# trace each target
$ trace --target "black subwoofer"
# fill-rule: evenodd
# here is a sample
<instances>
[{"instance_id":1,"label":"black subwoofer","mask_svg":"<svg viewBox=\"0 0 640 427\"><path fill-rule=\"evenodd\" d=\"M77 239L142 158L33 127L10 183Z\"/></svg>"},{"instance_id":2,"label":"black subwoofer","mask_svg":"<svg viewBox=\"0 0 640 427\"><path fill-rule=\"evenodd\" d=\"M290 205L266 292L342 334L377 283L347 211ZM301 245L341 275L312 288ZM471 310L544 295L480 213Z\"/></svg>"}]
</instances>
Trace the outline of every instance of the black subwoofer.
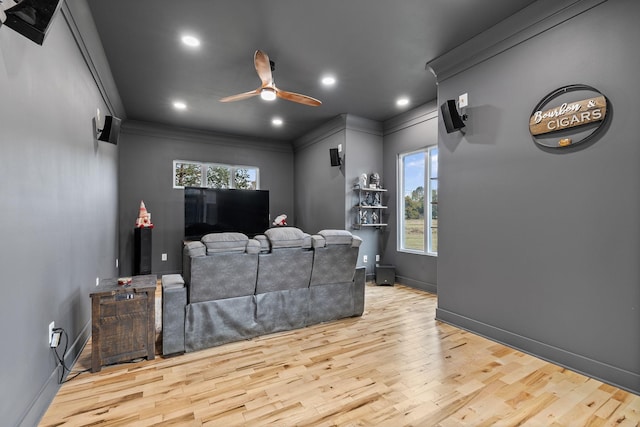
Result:
<instances>
[{"instance_id":1,"label":"black subwoofer","mask_svg":"<svg viewBox=\"0 0 640 427\"><path fill-rule=\"evenodd\" d=\"M152 228L148 227L136 227L134 230L134 262L133 275L142 275L151 274L152 260Z\"/></svg>"},{"instance_id":2,"label":"black subwoofer","mask_svg":"<svg viewBox=\"0 0 640 427\"><path fill-rule=\"evenodd\" d=\"M377 265L376 268L376 285L389 285L393 286L395 282L395 267L390 265Z\"/></svg>"}]
</instances>

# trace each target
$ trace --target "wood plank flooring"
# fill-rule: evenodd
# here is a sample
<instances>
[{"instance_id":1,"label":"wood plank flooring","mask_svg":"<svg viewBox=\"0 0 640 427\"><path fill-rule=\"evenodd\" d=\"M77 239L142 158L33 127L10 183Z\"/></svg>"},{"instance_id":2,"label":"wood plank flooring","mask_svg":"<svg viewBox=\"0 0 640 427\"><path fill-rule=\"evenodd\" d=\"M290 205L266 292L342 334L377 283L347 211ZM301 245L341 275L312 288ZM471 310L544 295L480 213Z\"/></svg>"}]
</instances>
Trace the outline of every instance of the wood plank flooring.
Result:
<instances>
[{"instance_id":1,"label":"wood plank flooring","mask_svg":"<svg viewBox=\"0 0 640 427\"><path fill-rule=\"evenodd\" d=\"M434 320L437 296L402 286L384 287L367 284L366 305L363 317L342 320L226 345L177 357L104 367L100 373L83 373L63 385L41 421L40 426L402 426L640 426L640 397ZM91 349L89 344L72 370L78 371L90 367Z\"/></svg>"}]
</instances>

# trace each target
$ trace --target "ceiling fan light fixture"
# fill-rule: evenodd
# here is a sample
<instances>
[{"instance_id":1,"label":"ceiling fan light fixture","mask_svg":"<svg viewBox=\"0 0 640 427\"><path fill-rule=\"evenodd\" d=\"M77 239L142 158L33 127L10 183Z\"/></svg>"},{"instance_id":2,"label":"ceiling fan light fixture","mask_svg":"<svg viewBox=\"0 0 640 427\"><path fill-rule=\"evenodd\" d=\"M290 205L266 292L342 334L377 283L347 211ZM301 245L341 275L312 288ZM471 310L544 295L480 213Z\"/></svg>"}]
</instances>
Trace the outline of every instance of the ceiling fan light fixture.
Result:
<instances>
[{"instance_id":1,"label":"ceiling fan light fixture","mask_svg":"<svg viewBox=\"0 0 640 427\"><path fill-rule=\"evenodd\" d=\"M270 88L263 88L263 89L260 94L261 98L266 101L272 101L276 99L276 91Z\"/></svg>"}]
</instances>

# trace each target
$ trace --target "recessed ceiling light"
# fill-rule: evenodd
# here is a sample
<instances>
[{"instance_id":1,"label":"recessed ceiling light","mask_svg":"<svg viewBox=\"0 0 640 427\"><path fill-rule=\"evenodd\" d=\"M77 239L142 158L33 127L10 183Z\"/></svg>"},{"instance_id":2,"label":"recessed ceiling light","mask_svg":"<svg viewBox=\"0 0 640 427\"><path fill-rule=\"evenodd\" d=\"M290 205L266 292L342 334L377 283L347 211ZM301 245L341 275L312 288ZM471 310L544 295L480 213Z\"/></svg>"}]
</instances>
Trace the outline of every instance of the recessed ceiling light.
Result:
<instances>
[{"instance_id":1,"label":"recessed ceiling light","mask_svg":"<svg viewBox=\"0 0 640 427\"><path fill-rule=\"evenodd\" d=\"M198 47L200 44L200 40L194 36L190 35L186 35L182 36L181 41L186 45L190 47Z\"/></svg>"},{"instance_id":2,"label":"recessed ceiling light","mask_svg":"<svg viewBox=\"0 0 640 427\"><path fill-rule=\"evenodd\" d=\"M322 84L326 86L331 86L335 84L336 82L335 76L327 75L321 79Z\"/></svg>"},{"instance_id":3,"label":"recessed ceiling light","mask_svg":"<svg viewBox=\"0 0 640 427\"><path fill-rule=\"evenodd\" d=\"M281 118L277 117L276 117L272 119L272 125L277 126L282 126L283 124L283 120Z\"/></svg>"},{"instance_id":4,"label":"recessed ceiling light","mask_svg":"<svg viewBox=\"0 0 640 427\"><path fill-rule=\"evenodd\" d=\"M173 103L173 107L178 110L185 110L187 107L186 103L185 103L181 101L176 101L174 102Z\"/></svg>"},{"instance_id":5,"label":"recessed ceiling light","mask_svg":"<svg viewBox=\"0 0 640 427\"><path fill-rule=\"evenodd\" d=\"M409 98L405 97L402 97L398 99L397 98L396 105L400 107L405 106L409 104Z\"/></svg>"}]
</instances>

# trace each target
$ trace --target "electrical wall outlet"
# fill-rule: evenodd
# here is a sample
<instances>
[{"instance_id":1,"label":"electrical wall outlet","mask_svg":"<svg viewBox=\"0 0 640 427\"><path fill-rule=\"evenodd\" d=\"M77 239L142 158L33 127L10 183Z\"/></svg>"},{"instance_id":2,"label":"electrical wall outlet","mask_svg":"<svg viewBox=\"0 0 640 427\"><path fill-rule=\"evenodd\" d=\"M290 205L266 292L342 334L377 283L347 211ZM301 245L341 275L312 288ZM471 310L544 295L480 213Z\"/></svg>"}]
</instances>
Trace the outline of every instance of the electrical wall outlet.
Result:
<instances>
[{"instance_id":1,"label":"electrical wall outlet","mask_svg":"<svg viewBox=\"0 0 640 427\"><path fill-rule=\"evenodd\" d=\"M367 263L368 261L368 257L367 255L363 255L363 263Z\"/></svg>"},{"instance_id":2,"label":"electrical wall outlet","mask_svg":"<svg viewBox=\"0 0 640 427\"><path fill-rule=\"evenodd\" d=\"M50 344L50 348L56 348L59 346L61 337L61 332L59 331L54 331L52 335L52 336Z\"/></svg>"},{"instance_id":3,"label":"electrical wall outlet","mask_svg":"<svg viewBox=\"0 0 640 427\"><path fill-rule=\"evenodd\" d=\"M96 277L96 286L99 286L100 281L99 277Z\"/></svg>"},{"instance_id":4,"label":"electrical wall outlet","mask_svg":"<svg viewBox=\"0 0 640 427\"><path fill-rule=\"evenodd\" d=\"M117 257L115 260L115 268L117 269L119 266L119 260Z\"/></svg>"},{"instance_id":5,"label":"electrical wall outlet","mask_svg":"<svg viewBox=\"0 0 640 427\"><path fill-rule=\"evenodd\" d=\"M166 253L162 253L161 258L162 261L167 261L167 255Z\"/></svg>"},{"instance_id":6,"label":"electrical wall outlet","mask_svg":"<svg viewBox=\"0 0 640 427\"><path fill-rule=\"evenodd\" d=\"M53 321L49 324L48 329L48 335L47 342L50 346L51 345L53 336L53 331L55 327L55 322Z\"/></svg>"},{"instance_id":7,"label":"electrical wall outlet","mask_svg":"<svg viewBox=\"0 0 640 427\"><path fill-rule=\"evenodd\" d=\"M377 253L375 258L376 262L379 262L380 260L380 255L378 254Z\"/></svg>"}]
</instances>

